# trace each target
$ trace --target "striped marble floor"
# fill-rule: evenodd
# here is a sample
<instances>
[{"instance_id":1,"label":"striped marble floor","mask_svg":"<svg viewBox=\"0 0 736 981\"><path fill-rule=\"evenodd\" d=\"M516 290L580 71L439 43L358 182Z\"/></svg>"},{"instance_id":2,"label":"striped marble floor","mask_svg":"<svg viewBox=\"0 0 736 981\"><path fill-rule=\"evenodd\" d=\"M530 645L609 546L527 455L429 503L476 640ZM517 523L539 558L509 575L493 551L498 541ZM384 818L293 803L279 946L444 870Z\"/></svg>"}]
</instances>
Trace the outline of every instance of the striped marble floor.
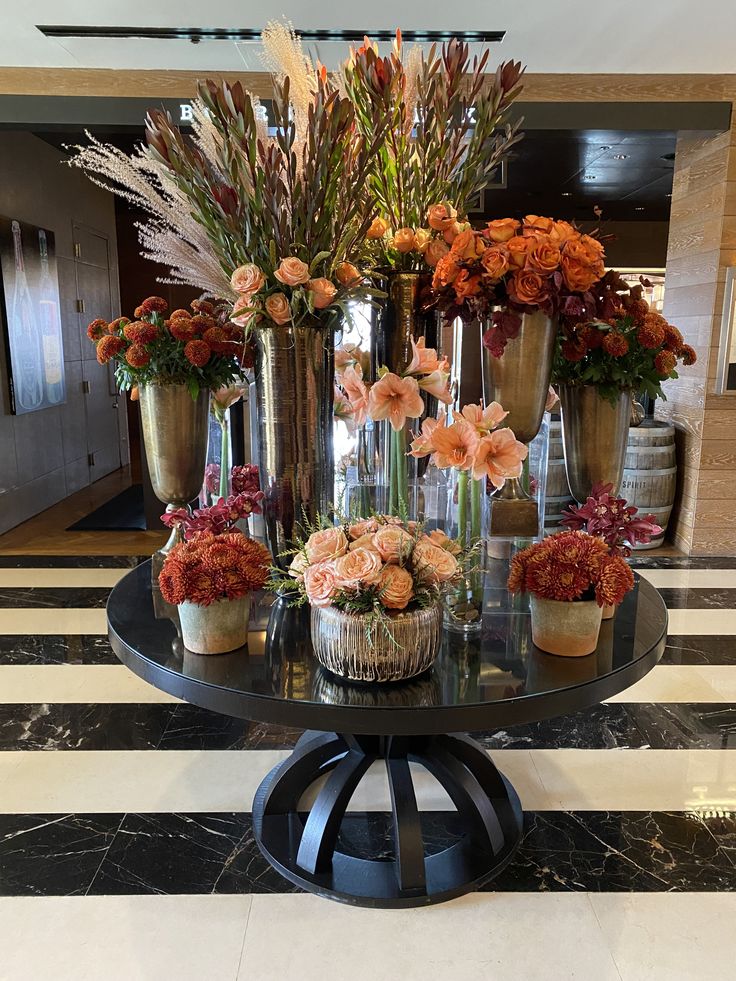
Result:
<instances>
[{"instance_id":1,"label":"striped marble floor","mask_svg":"<svg viewBox=\"0 0 736 981\"><path fill-rule=\"evenodd\" d=\"M484 892L426 910L375 911L345 907L300 893L267 865L254 843L249 809L254 790L268 769L287 754L299 731L225 718L179 701L147 685L118 663L106 640L104 606L109 590L136 559L0 556L0 981L29 981L49 975L57 979L182 979L448 981L566 979L632 981L733 978L736 955L736 752L736 640L736 560L683 560L647 555L636 561L670 608L670 634L663 662L638 684L600 706L556 719L476 734L518 789L526 809L526 836L513 862ZM386 834L387 787L378 772L365 779L349 808L346 836L380 843ZM431 835L432 813L450 809L438 784L418 777L418 795Z\"/></svg>"}]
</instances>

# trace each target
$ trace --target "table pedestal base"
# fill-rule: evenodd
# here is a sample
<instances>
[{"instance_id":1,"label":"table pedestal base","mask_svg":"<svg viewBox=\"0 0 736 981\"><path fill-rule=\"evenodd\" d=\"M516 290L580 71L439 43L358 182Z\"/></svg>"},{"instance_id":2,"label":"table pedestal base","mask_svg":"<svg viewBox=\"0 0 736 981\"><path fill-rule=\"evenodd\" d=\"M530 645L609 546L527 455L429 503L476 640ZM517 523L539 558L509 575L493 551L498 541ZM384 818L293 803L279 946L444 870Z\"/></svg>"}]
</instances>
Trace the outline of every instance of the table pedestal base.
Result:
<instances>
[{"instance_id":1,"label":"table pedestal base","mask_svg":"<svg viewBox=\"0 0 736 981\"><path fill-rule=\"evenodd\" d=\"M270 772L257 791L253 808L254 831L259 847L271 864L286 878L310 892L355 905L386 908L420 906L441 902L474 890L496 875L509 861L522 836L522 813L518 796L480 745L464 734L418 737L341 735L330 733L306 732L289 758ZM372 857L346 853L340 838L347 805L369 766L380 759L385 763L391 800L392 848ZM423 766L443 787L457 810L446 815L452 827L451 845L428 855L410 769L409 761ZM326 777L307 815L300 810L300 799L316 780Z\"/></svg>"}]
</instances>

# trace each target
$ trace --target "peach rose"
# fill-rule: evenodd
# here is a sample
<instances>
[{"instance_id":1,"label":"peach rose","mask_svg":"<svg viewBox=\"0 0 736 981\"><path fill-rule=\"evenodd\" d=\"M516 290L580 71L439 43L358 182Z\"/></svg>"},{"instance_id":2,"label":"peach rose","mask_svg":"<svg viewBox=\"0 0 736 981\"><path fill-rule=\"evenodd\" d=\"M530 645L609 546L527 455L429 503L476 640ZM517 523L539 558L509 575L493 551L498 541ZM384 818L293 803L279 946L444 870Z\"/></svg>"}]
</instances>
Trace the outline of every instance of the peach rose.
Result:
<instances>
[{"instance_id":1,"label":"peach rose","mask_svg":"<svg viewBox=\"0 0 736 981\"><path fill-rule=\"evenodd\" d=\"M309 279L306 284L306 288L311 292L315 309L323 309L329 306L334 300L337 293L337 289L331 281L324 277L319 277L314 279Z\"/></svg>"},{"instance_id":2,"label":"peach rose","mask_svg":"<svg viewBox=\"0 0 736 981\"><path fill-rule=\"evenodd\" d=\"M415 548L413 555L414 566L421 580L440 583L448 581L456 575L459 567L456 558L447 550L425 540L419 542Z\"/></svg>"},{"instance_id":3,"label":"peach rose","mask_svg":"<svg viewBox=\"0 0 736 981\"><path fill-rule=\"evenodd\" d=\"M460 270L458 265L452 255L448 253L438 261L434 272L432 285L434 289L448 286L452 284L456 278Z\"/></svg>"},{"instance_id":4,"label":"peach rose","mask_svg":"<svg viewBox=\"0 0 736 981\"><path fill-rule=\"evenodd\" d=\"M284 294L279 292L270 295L265 301L264 306L265 312L270 319L277 325L283 325L287 323L291 320L291 310L289 302L287 298Z\"/></svg>"},{"instance_id":5,"label":"peach rose","mask_svg":"<svg viewBox=\"0 0 736 981\"><path fill-rule=\"evenodd\" d=\"M519 303L533 305L541 303L548 296L545 280L542 276L531 270L523 269L515 272L512 278L511 287L513 294Z\"/></svg>"},{"instance_id":6,"label":"peach rose","mask_svg":"<svg viewBox=\"0 0 736 981\"><path fill-rule=\"evenodd\" d=\"M507 242L516 235L520 227L520 221L514 219L508 218L489 221L483 234L492 241L498 243L503 243Z\"/></svg>"},{"instance_id":7,"label":"peach rose","mask_svg":"<svg viewBox=\"0 0 736 981\"><path fill-rule=\"evenodd\" d=\"M414 232L412 228L405 227L397 230L394 234L392 242L394 248L401 253L408 253L414 249Z\"/></svg>"},{"instance_id":8,"label":"peach rose","mask_svg":"<svg viewBox=\"0 0 736 981\"><path fill-rule=\"evenodd\" d=\"M375 533L379 527L378 521L374 518L362 519L351 524L348 528L348 536L353 542L366 535Z\"/></svg>"},{"instance_id":9,"label":"peach rose","mask_svg":"<svg viewBox=\"0 0 736 981\"><path fill-rule=\"evenodd\" d=\"M457 213L456 209L446 202L440 204L434 205L429 208L427 218L428 224L432 229L443 232L454 224L457 218Z\"/></svg>"},{"instance_id":10,"label":"peach rose","mask_svg":"<svg viewBox=\"0 0 736 981\"><path fill-rule=\"evenodd\" d=\"M448 254L449 248L442 238L434 238L428 245L424 254L425 262L432 268L436 267L440 260Z\"/></svg>"},{"instance_id":11,"label":"peach rose","mask_svg":"<svg viewBox=\"0 0 736 981\"><path fill-rule=\"evenodd\" d=\"M397 564L410 554L413 543L412 536L402 528L396 525L388 525L379 529L374 538L375 545L384 561L391 564Z\"/></svg>"},{"instance_id":12,"label":"peach rose","mask_svg":"<svg viewBox=\"0 0 736 981\"><path fill-rule=\"evenodd\" d=\"M388 565L383 568L379 582L380 591L379 595L382 605L388 609L395 609L400 610L405 609L413 596L414 588L413 578L407 570L397 565Z\"/></svg>"},{"instance_id":13,"label":"peach rose","mask_svg":"<svg viewBox=\"0 0 736 981\"><path fill-rule=\"evenodd\" d=\"M315 563L340 557L348 550L348 541L342 528L336 527L321 530L313 533L305 544L305 551L310 563Z\"/></svg>"},{"instance_id":14,"label":"peach rose","mask_svg":"<svg viewBox=\"0 0 736 981\"><path fill-rule=\"evenodd\" d=\"M461 223L456 221L444 230L442 234L445 242L451 246L454 242L455 238L463 231L471 227L466 223Z\"/></svg>"},{"instance_id":15,"label":"peach rose","mask_svg":"<svg viewBox=\"0 0 736 981\"><path fill-rule=\"evenodd\" d=\"M235 302L229 319L238 326L245 328L251 326L255 316L259 310L258 306L254 301L251 294L241 294Z\"/></svg>"},{"instance_id":16,"label":"peach rose","mask_svg":"<svg viewBox=\"0 0 736 981\"><path fill-rule=\"evenodd\" d=\"M418 228L414 233L414 250L421 254L424 254L433 238L431 230L424 228Z\"/></svg>"},{"instance_id":17,"label":"peach rose","mask_svg":"<svg viewBox=\"0 0 736 981\"><path fill-rule=\"evenodd\" d=\"M517 268L521 268L525 265L529 244L529 240L521 236L515 236L506 242L510 265Z\"/></svg>"},{"instance_id":18,"label":"peach rose","mask_svg":"<svg viewBox=\"0 0 736 981\"><path fill-rule=\"evenodd\" d=\"M364 548L357 548L334 561L334 573L337 586L341 589L356 589L361 586L372 585L379 581L383 565L380 554L372 549Z\"/></svg>"},{"instance_id":19,"label":"peach rose","mask_svg":"<svg viewBox=\"0 0 736 981\"><path fill-rule=\"evenodd\" d=\"M309 561L303 552L298 552L293 558L288 571L290 576L300 582L303 581L305 571L309 564Z\"/></svg>"},{"instance_id":20,"label":"peach rose","mask_svg":"<svg viewBox=\"0 0 736 981\"><path fill-rule=\"evenodd\" d=\"M250 295L260 290L265 282L265 277L261 269L256 265L252 263L247 263L235 269L231 276L231 286L237 293Z\"/></svg>"},{"instance_id":21,"label":"peach rose","mask_svg":"<svg viewBox=\"0 0 736 981\"><path fill-rule=\"evenodd\" d=\"M470 261L476 258L484 252L484 245L481 237L471 228L464 228L454 239L451 250L452 254L466 261Z\"/></svg>"},{"instance_id":22,"label":"peach rose","mask_svg":"<svg viewBox=\"0 0 736 981\"><path fill-rule=\"evenodd\" d=\"M573 225L565 221L555 221L552 228L549 233L550 240L560 248L569 240L578 236L579 234L576 230Z\"/></svg>"},{"instance_id":23,"label":"peach rose","mask_svg":"<svg viewBox=\"0 0 736 981\"><path fill-rule=\"evenodd\" d=\"M304 573L304 588L311 606L324 607L329 606L338 589L337 583L335 578L334 565L333 561L321 561L307 567Z\"/></svg>"},{"instance_id":24,"label":"peach rose","mask_svg":"<svg viewBox=\"0 0 736 981\"><path fill-rule=\"evenodd\" d=\"M554 220L550 218L536 215L527 215L524 219L522 231L522 235L527 236L535 236L541 233L548 234L554 226Z\"/></svg>"},{"instance_id":25,"label":"peach rose","mask_svg":"<svg viewBox=\"0 0 736 981\"><path fill-rule=\"evenodd\" d=\"M295 257L290 257L281 260L280 264L274 274L276 279L286 285L293 287L306 283L309 279L309 268L306 263Z\"/></svg>"},{"instance_id":26,"label":"peach rose","mask_svg":"<svg viewBox=\"0 0 736 981\"><path fill-rule=\"evenodd\" d=\"M375 217L372 222L366 233L366 237L369 239L379 239L385 236L389 227L388 222L382 217Z\"/></svg>"},{"instance_id":27,"label":"peach rose","mask_svg":"<svg viewBox=\"0 0 736 981\"><path fill-rule=\"evenodd\" d=\"M477 295L480 291L481 281L480 275L471 275L467 269L461 269L453 284L458 302L462 302L467 299Z\"/></svg>"},{"instance_id":28,"label":"peach rose","mask_svg":"<svg viewBox=\"0 0 736 981\"><path fill-rule=\"evenodd\" d=\"M561 259L560 249L547 238L543 238L536 241L528 251L526 267L535 271L545 274L551 274L559 267Z\"/></svg>"},{"instance_id":29,"label":"peach rose","mask_svg":"<svg viewBox=\"0 0 736 981\"><path fill-rule=\"evenodd\" d=\"M509 270L509 262L508 253L501 247L492 247L485 250L481 258L481 263L486 275L492 280L497 281Z\"/></svg>"},{"instance_id":30,"label":"peach rose","mask_svg":"<svg viewBox=\"0 0 736 981\"><path fill-rule=\"evenodd\" d=\"M422 541L426 541L455 555L459 554L462 550L460 544L447 536L445 532L439 529L435 529L424 536Z\"/></svg>"},{"instance_id":31,"label":"peach rose","mask_svg":"<svg viewBox=\"0 0 736 981\"><path fill-rule=\"evenodd\" d=\"M366 533L350 543L349 548L349 552L361 548L369 549L378 552L378 550L375 544L375 533Z\"/></svg>"},{"instance_id":32,"label":"peach rose","mask_svg":"<svg viewBox=\"0 0 736 981\"><path fill-rule=\"evenodd\" d=\"M361 282L362 278L360 273L355 265L347 261L343 261L338 264L335 269L335 276L340 284L346 286L355 285Z\"/></svg>"}]
</instances>

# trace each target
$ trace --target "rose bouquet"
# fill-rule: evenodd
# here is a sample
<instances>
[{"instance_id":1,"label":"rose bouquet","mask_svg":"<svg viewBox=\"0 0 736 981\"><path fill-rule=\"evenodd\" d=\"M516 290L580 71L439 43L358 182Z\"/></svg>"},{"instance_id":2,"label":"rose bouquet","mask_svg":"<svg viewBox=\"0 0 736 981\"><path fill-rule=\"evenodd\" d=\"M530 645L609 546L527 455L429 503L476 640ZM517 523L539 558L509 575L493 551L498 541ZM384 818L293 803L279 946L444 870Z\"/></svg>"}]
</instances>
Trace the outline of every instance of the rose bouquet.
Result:
<instances>
[{"instance_id":1,"label":"rose bouquet","mask_svg":"<svg viewBox=\"0 0 736 981\"><path fill-rule=\"evenodd\" d=\"M194 399L202 389L214 389L233 384L242 377L241 362L244 351L243 329L234 324L218 319L215 307L207 301L195 300L192 304L192 313L182 309L174 311L166 318L168 306L164 298L153 296L144 300L134 311L135 321L122 316L108 323L102 319L92 320L87 329L87 335L96 345L97 359L101 364L114 361L116 379L122 391L147 383L187 385Z\"/></svg>"},{"instance_id":2,"label":"rose bouquet","mask_svg":"<svg viewBox=\"0 0 736 981\"><path fill-rule=\"evenodd\" d=\"M563 513L562 524L573 530L583 531L601 538L607 545L611 554L626 557L631 556L632 546L641 543L649 543L653 536L660 534L662 530L656 523L652 514L640 516L638 507L629 505L624 498L616 497L612 494L613 484L595 484L585 503L579 506L571 506Z\"/></svg>"},{"instance_id":3,"label":"rose bouquet","mask_svg":"<svg viewBox=\"0 0 736 981\"><path fill-rule=\"evenodd\" d=\"M604 247L596 237L582 233L569 223L529 214L522 222L509 218L490 221L481 231L466 226L456 233L451 232L449 250L436 264L427 304L437 306L449 320L460 317L466 322L492 320L482 342L496 358L501 356L507 341L516 337L521 325L521 314L540 310L549 315L577 320L594 310L594 296L590 289L604 276Z\"/></svg>"},{"instance_id":4,"label":"rose bouquet","mask_svg":"<svg viewBox=\"0 0 736 981\"><path fill-rule=\"evenodd\" d=\"M646 393L653 398L666 398L661 387L662 380L678 378L677 361L688 367L698 360L694 349L685 343L679 330L658 313L651 310L641 295L642 285L630 287L613 272L609 272L596 291L596 317L582 322L568 324L558 339L552 380L559 385L594 385L602 397L614 403L623 389Z\"/></svg>"}]
</instances>

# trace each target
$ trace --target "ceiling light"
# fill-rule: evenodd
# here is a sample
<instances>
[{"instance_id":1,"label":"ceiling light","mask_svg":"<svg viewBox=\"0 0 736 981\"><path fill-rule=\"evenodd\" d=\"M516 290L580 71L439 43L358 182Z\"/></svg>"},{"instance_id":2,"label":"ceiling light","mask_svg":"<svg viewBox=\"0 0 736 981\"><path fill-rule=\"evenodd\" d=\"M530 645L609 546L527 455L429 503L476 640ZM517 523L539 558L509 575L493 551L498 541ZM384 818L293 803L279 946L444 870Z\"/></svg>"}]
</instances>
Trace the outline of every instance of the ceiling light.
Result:
<instances>
[{"instance_id":1,"label":"ceiling light","mask_svg":"<svg viewBox=\"0 0 736 981\"><path fill-rule=\"evenodd\" d=\"M613 155L613 159L618 160L623 160L628 159L630 155L628 154L622 153L618 153Z\"/></svg>"},{"instance_id":2,"label":"ceiling light","mask_svg":"<svg viewBox=\"0 0 736 981\"><path fill-rule=\"evenodd\" d=\"M603 151L607 151L611 149L612 148L608 145L603 145L599 147L599 150Z\"/></svg>"},{"instance_id":3,"label":"ceiling light","mask_svg":"<svg viewBox=\"0 0 736 981\"><path fill-rule=\"evenodd\" d=\"M595 174L584 174L583 176L583 180L588 181L593 181L597 178Z\"/></svg>"},{"instance_id":4,"label":"ceiling light","mask_svg":"<svg viewBox=\"0 0 736 981\"><path fill-rule=\"evenodd\" d=\"M53 25L36 25L37 29L47 37L68 38L94 38L188 40L197 43L202 40L259 41L261 36L261 28L162 27ZM466 31L409 30L401 32L404 41L425 42L443 42L455 37L469 43L486 43L503 41L506 31ZM295 33L308 42L337 42L352 41L361 42L366 34L376 41L394 41L395 35L394 31L380 30L375 31L318 29L302 30L296 29Z\"/></svg>"},{"instance_id":5,"label":"ceiling light","mask_svg":"<svg viewBox=\"0 0 736 981\"><path fill-rule=\"evenodd\" d=\"M646 209L642 206L637 206L633 209L636 211L640 212L645 210Z\"/></svg>"},{"instance_id":6,"label":"ceiling light","mask_svg":"<svg viewBox=\"0 0 736 981\"><path fill-rule=\"evenodd\" d=\"M565 197L569 197L572 196L572 192L566 191L562 192L561 191L561 196Z\"/></svg>"}]
</instances>

